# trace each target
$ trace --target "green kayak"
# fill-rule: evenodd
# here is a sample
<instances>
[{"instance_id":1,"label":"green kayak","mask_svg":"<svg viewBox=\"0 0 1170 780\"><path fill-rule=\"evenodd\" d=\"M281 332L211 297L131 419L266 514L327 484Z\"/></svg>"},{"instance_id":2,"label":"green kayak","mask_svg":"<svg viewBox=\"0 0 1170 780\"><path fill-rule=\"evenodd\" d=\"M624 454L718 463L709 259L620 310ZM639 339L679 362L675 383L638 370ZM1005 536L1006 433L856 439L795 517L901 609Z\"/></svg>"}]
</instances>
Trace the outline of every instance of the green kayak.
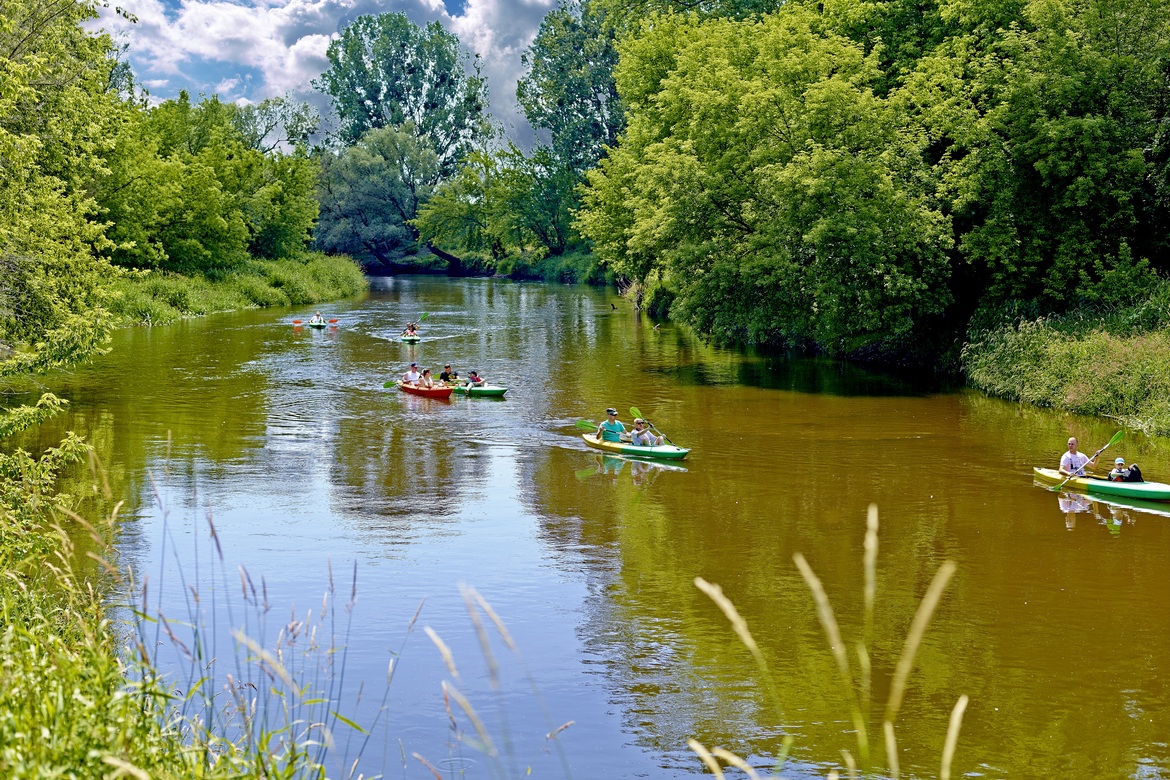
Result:
<instances>
[{"instance_id":1,"label":"green kayak","mask_svg":"<svg viewBox=\"0 0 1170 780\"><path fill-rule=\"evenodd\" d=\"M466 395L470 397L503 397L509 388L489 385L479 386L458 385L453 388L455 393Z\"/></svg>"},{"instance_id":2,"label":"green kayak","mask_svg":"<svg viewBox=\"0 0 1170 780\"><path fill-rule=\"evenodd\" d=\"M316 329L322 329L326 328L326 322L307 322L308 327Z\"/></svg>"},{"instance_id":3,"label":"green kayak","mask_svg":"<svg viewBox=\"0 0 1170 780\"><path fill-rule=\"evenodd\" d=\"M1042 483L1057 485L1064 482L1062 489L1092 495L1159 502L1170 502L1170 484L1154 482L1113 482L1101 477L1092 476L1072 478L1065 482L1065 475L1054 469L1042 468L1034 468L1035 478Z\"/></svg>"},{"instance_id":4,"label":"green kayak","mask_svg":"<svg viewBox=\"0 0 1170 780\"><path fill-rule=\"evenodd\" d=\"M421 341L421 336L417 335L404 335L400 337L402 342L411 343L417 343Z\"/></svg>"},{"instance_id":5,"label":"green kayak","mask_svg":"<svg viewBox=\"0 0 1170 780\"><path fill-rule=\"evenodd\" d=\"M629 456L646 458L679 460L684 458L691 450L668 444L653 446L639 446L624 442L615 442L599 440L595 434L583 434L582 437L588 446L601 450Z\"/></svg>"}]
</instances>

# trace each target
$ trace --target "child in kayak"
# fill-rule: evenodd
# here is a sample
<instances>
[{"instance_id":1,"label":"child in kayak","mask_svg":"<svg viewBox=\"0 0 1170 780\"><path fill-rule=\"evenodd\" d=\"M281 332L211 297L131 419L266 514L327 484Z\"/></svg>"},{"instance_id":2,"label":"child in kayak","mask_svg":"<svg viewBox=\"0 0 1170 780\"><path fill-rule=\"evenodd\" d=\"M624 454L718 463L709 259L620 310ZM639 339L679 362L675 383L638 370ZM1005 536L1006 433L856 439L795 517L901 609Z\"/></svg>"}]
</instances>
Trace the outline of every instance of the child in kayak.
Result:
<instances>
[{"instance_id":1,"label":"child in kayak","mask_svg":"<svg viewBox=\"0 0 1170 780\"><path fill-rule=\"evenodd\" d=\"M469 373L468 382L469 386L479 387L485 385L487 380L475 370L471 370Z\"/></svg>"},{"instance_id":2,"label":"child in kayak","mask_svg":"<svg viewBox=\"0 0 1170 780\"><path fill-rule=\"evenodd\" d=\"M1114 468L1110 471L1108 477L1110 481L1121 482L1140 482L1144 481L1137 464L1132 464L1128 467L1126 467L1124 458L1119 457L1115 459Z\"/></svg>"}]
</instances>

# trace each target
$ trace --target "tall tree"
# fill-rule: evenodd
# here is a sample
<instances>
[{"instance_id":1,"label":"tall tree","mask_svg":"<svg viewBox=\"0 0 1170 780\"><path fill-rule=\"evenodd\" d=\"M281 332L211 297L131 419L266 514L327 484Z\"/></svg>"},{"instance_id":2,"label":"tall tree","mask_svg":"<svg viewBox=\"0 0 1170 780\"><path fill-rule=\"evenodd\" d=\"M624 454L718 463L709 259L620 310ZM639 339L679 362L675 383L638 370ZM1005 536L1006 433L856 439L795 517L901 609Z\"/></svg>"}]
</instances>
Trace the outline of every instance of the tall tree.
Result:
<instances>
[{"instance_id":1,"label":"tall tree","mask_svg":"<svg viewBox=\"0 0 1170 780\"><path fill-rule=\"evenodd\" d=\"M410 127L435 154L441 178L451 176L475 142L486 133L487 86L481 75L478 55L470 66L457 38L435 21L421 29L401 13L387 13L376 16L363 16L354 21L328 47L329 66L315 85L329 96L340 121L340 139L344 145L356 143L368 130L386 127Z\"/></svg>"},{"instance_id":2,"label":"tall tree","mask_svg":"<svg viewBox=\"0 0 1170 780\"><path fill-rule=\"evenodd\" d=\"M522 62L530 70L517 84L517 97L531 126L549 131L553 155L578 176L595 166L605 147L616 145L618 135L624 124L623 107L615 85L613 71L618 61L615 31L602 23L601 17L589 0L569 0L545 16L535 39L522 56Z\"/></svg>"},{"instance_id":3,"label":"tall tree","mask_svg":"<svg viewBox=\"0 0 1170 780\"><path fill-rule=\"evenodd\" d=\"M319 186L321 214L316 240L322 249L373 258L381 262L394 259L416 248L418 233L413 223L420 205L427 200L438 178L439 162L435 152L419 140L415 128L408 122L400 127L385 127L369 130L357 143L336 155L326 152L323 157Z\"/></svg>"}]
</instances>

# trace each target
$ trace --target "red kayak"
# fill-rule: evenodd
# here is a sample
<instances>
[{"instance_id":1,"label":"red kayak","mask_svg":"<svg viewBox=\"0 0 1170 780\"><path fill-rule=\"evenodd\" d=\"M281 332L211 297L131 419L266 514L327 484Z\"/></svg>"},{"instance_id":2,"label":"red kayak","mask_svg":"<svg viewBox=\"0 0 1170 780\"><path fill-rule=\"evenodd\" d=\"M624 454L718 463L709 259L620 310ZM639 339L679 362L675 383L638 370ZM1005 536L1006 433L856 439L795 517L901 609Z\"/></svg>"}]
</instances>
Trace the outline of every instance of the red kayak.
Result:
<instances>
[{"instance_id":1,"label":"red kayak","mask_svg":"<svg viewBox=\"0 0 1170 780\"><path fill-rule=\"evenodd\" d=\"M453 388L436 386L432 388L419 387L398 381L396 384L401 391L430 398L447 399L452 393Z\"/></svg>"}]
</instances>

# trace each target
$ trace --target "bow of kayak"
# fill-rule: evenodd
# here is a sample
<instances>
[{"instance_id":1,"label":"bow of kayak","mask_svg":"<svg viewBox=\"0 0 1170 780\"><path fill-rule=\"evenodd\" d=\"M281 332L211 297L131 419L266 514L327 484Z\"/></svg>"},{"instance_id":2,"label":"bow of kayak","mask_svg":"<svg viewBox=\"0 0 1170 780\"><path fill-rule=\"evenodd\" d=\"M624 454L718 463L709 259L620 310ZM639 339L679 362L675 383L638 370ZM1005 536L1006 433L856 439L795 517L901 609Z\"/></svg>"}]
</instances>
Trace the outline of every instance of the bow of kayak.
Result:
<instances>
[{"instance_id":1,"label":"bow of kayak","mask_svg":"<svg viewBox=\"0 0 1170 780\"><path fill-rule=\"evenodd\" d=\"M1091 495L1108 496L1145 501L1170 502L1170 484L1154 482L1113 482L1101 477L1072 477L1064 484L1062 489ZM1065 479L1065 475L1054 469L1042 468L1033 468L1035 479L1040 482L1053 485L1061 484Z\"/></svg>"},{"instance_id":2,"label":"bow of kayak","mask_svg":"<svg viewBox=\"0 0 1170 780\"><path fill-rule=\"evenodd\" d=\"M634 445L630 443L599 440L595 434L583 434L582 438L588 446L605 451L629 456L647 458L675 460L682 460L691 450L673 445L642 446Z\"/></svg>"}]
</instances>

